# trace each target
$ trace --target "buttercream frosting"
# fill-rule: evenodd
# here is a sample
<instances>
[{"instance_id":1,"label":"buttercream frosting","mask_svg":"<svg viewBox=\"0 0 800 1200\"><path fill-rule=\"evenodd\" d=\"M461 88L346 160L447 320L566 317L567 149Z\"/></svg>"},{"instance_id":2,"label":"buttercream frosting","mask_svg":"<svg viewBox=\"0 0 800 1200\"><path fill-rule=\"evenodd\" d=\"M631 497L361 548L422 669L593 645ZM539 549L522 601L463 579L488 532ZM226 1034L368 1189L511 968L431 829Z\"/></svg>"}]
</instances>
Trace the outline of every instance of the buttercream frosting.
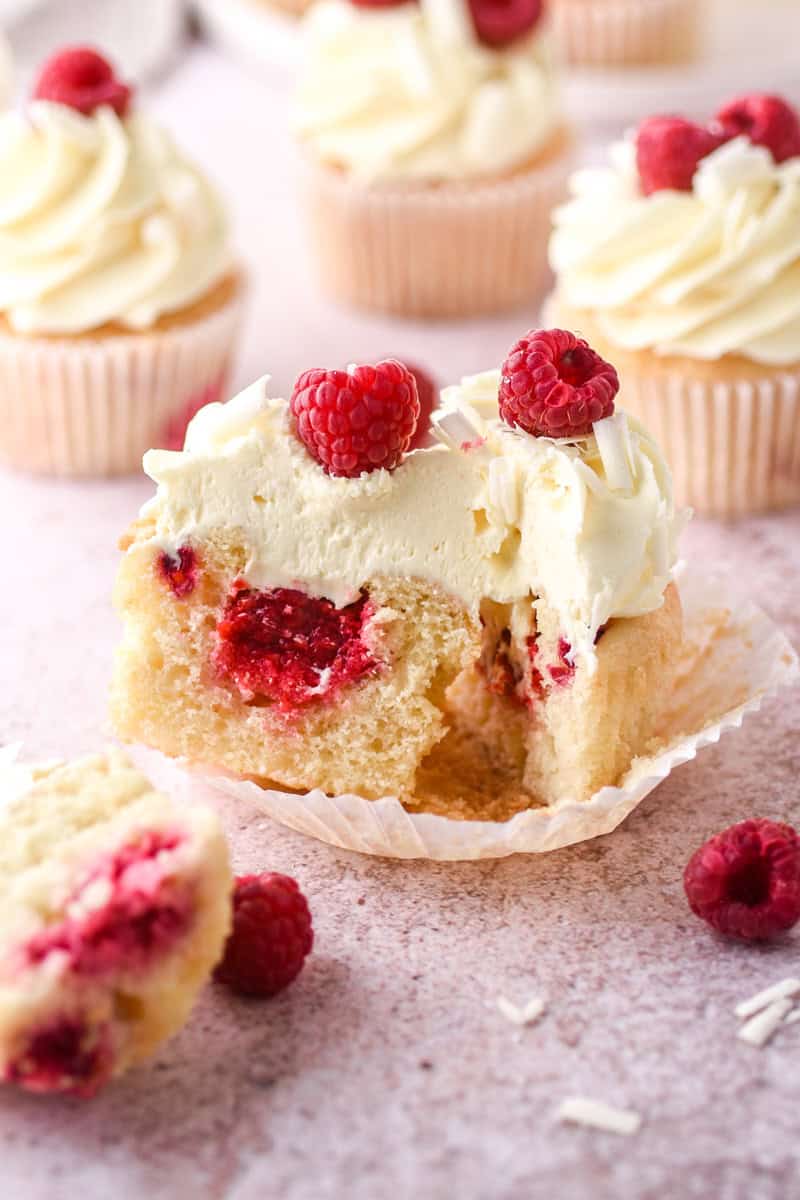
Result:
<instances>
[{"instance_id":1,"label":"buttercream frosting","mask_svg":"<svg viewBox=\"0 0 800 1200\"><path fill-rule=\"evenodd\" d=\"M594 435L570 443L532 437L501 422L497 411L499 371L489 371L445 390L437 418L445 428L453 419L476 437L411 452L395 471L378 470L354 479L330 477L310 456L292 431L287 403L269 398L266 379L259 381L226 405L208 405L192 420L183 452L149 451L144 467L159 487L144 511L154 520L153 543L173 554L186 541L202 547L203 538L217 529L241 530L248 558L245 576L253 587L297 586L342 605L354 600L363 584L378 576L413 576L440 586L476 615L483 597L507 604L541 598L558 613L574 655L594 666L596 633L609 618L639 615L659 608L675 567L681 516L674 511L669 470L652 437L631 420L629 442L631 485L624 492L610 487Z\"/></svg>"},{"instance_id":2,"label":"buttercream frosting","mask_svg":"<svg viewBox=\"0 0 800 1200\"><path fill-rule=\"evenodd\" d=\"M161 316L192 305L210 291L231 268L227 222L218 197L203 176L181 155L168 135L138 111L122 121L108 106L87 117L65 106L36 100L23 112L9 112L0 116L0 310L17 333L80 334L114 321L132 329L148 328Z\"/></svg>"},{"instance_id":3,"label":"buttercream frosting","mask_svg":"<svg viewBox=\"0 0 800 1200\"><path fill-rule=\"evenodd\" d=\"M769 151L738 137L700 161L691 192L663 190L646 197L640 191L632 139L616 144L608 167L578 171L572 179L572 199L555 212L550 254L560 296L570 309L590 310L605 336L619 347L710 360L735 352L759 363L780 366L800 361L800 157L776 165Z\"/></svg>"},{"instance_id":4,"label":"buttercream frosting","mask_svg":"<svg viewBox=\"0 0 800 1200\"><path fill-rule=\"evenodd\" d=\"M487 48L476 39L466 0L426 0L383 8L360 7L345 0L319 0L306 19L307 56L296 102L295 128L302 141L324 162L336 165L365 180L392 179L450 180L472 178L509 170L525 163L550 140L561 118L548 36L539 25L503 49Z\"/></svg>"}]
</instances>

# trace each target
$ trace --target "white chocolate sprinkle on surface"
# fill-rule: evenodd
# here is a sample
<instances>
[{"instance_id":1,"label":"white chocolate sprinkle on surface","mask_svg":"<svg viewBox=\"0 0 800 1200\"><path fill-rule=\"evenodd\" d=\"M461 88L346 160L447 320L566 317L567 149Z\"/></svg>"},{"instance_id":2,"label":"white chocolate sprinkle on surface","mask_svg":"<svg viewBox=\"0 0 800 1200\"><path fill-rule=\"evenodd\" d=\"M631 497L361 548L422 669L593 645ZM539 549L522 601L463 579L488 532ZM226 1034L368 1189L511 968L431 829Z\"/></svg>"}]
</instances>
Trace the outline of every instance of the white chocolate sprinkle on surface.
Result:
<instances>
[{"instance_id":1,"label":"white chocolate sprinkle on surface","mask_svg":"<svg viewBox=\"0 0 800 1200\"><path fill-rule=\"evenodd\" d=\"M778 999L795 996L800 990L800 978L788 977L757 993L748 999L736 1005L735 1012L736 1016L742 1019L749 1017L763 1009Z\"/></svg>"},{"instance_id":2,"label":"white chocolate sprinkle on surface","mask_svg":"<svg viewBox=\"0 0 800 1200\"><path fill-rule=\"evenodd\" d=\"M793 1006L791 999L785 997L777 999L748 1020L739 1030L738 1038L755 1046L762 1046L767 1043Z\"/></svg>"},{"instance_id":3,"label":"white chocolate sprinkle on surface","mask_svg":"<svg viewBox=\"0 0 800 1200\"><path fill-rule=\"evenodd\" d=\"M563 1100L557 1111L559 1121L588 1126L607 1132L628 1136L637 1132L642 1124L640 1115L630 1110L619 1109L602 1102L582 1097L574 1097Z\"/></svg>"}]
</instances>

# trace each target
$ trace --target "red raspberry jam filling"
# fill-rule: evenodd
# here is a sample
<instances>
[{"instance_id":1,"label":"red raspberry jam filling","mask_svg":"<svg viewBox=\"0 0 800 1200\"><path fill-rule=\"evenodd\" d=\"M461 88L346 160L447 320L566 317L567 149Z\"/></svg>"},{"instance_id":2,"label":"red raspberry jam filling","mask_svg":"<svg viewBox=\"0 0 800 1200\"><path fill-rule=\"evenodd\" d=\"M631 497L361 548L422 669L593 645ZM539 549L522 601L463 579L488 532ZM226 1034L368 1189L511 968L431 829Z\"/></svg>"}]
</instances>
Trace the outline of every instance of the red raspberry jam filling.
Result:
<instances>
[{"instance_id":1,"label":"red raspberry jam filling","mask_svg":"<svg viewBox=\"0 0 800 1200\"><path fill-rule=\"evenodd\" d=\"M487 663L482 657L479 665L485 676L485 686L490 693L502 696L521 705L525 703L522 692L523 674L510 655L511 637L509 628L504 628L501 632L496 646Z\"/></svg>"},{"instance_id":2,"label":"red raspberry jam filling","mask_svg":"<svg viewBox=\"0 0 800 1200\"><path fill-rule=\"evenodd\" d=\"M178 847L181 838L176 834L146 833L139 840L124 847L92 870L70 901L69 908L78 912L37 935L24 947L27 964L37 964L54 951L67 953L72 973L87 976L98 976L114 970L142 968L171 949L190 926L192 906L185 890L170 877L162 856ZM104 885L108 887L109 897L98 907L92 906L92 895ZM80 911L84 902L87 911Z\"/></svg>"},{"instance_id":3,"label":"red raspberry jam filling","mask_svg":"<svg viewBox=\"0 0 800 1200\"><path fill-rule=\"evenodd\" d=\"M31 1036L23 1053L6 1068L5 1080L31 1092L40 1093L56 1092L73 1094L88 1098L95 1094L110 1077L113 1061L109 1026L105 1025L92 1029L82 1018L66 1017L54 1021L38 1030Z\"/></svg>"},{"instance_id":4,"label":"red raspberry jam filling","mask_svg":"<svg viewBox=\"0 0 800 1200\"><path fill-rule=\"evenodd\" d=\"M537 699L543 698L547 689L552 686L565 686L571 683L576 669L570 658L572 650L570 643L565 638L560 638L558 644L558 656L556 662L541 666L539 661L541 657L537 634L527 640L531 676L529 703L533 703Z\"/></svg>"},{"instance_id":5,"label":"red raspberry jam filling","mask_svg":"<svg viewBox=\"0 0 800 1200\"><path fill-rule=\"evenodd\" d=\"M261 698L276 705L280 712L289 716L317 702L332 699L341 688L374 673L380 665L364 641L364 631L374 611L365 592L353 603L338 610L328 599L312 597L298 590L281 588L262 591L250 588L243 580L235 581L217 626L218 641L213 660L220 677L234 681L246 701Z\"/></svg>"},{"instance_id":6,"label":"red raspberry jam filling","mask_svg":"<svg viewBox=\"0 0 800 1200\"><path fill-rule=\"evenodd\" d=\"M191 546L185 545L179 548L176 555L172 555L165 551L158 556L157 563L157 570L162 579L168 584L176 598L184 599L190 595L196 586L199 572L199 566L197 554Z\"/></svg>"}]
</instances>

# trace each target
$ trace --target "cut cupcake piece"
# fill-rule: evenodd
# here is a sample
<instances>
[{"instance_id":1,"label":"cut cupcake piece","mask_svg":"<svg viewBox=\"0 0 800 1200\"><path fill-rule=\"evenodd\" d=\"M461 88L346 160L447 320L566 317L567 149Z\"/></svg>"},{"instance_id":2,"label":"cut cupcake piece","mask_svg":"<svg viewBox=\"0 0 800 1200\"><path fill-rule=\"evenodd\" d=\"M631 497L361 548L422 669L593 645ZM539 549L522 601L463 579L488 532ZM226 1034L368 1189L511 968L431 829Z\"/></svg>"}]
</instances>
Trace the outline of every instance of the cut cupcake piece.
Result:
<instances>
[{"instance_id":1,"label":"cut cupcake piece","mask_svg":"<svg viewBox=\"0 0 800 1200\"><path fill-rule=\"evenodd\" d=\"M411 806L490 812L501 789L515 808L587 797L602 784L614 783L657 734L681 627L680 606L671 583L680 521L672 504L668 471L652 439L612 408L617 376L588 346L561 330L521 338L500 371L488 372L447 390L434 420L439 444L407 452L414 431L402 417L403 403L417 403L401 376L375 368L306 372L288 405L268 398L263 380L225 407L207 408L192 424L183 454L151 453L145 465L160 487L127 541L116 596L126 625L113 687L113 716L120 735L190 759L292 789L397 796ZM488 764L476 799L476 760ZM361 404L376 418L366 435ZM538 428L559 429L560 438L533 434Z\"/></svg>"},{"instance_id":2,"label":"cut cupcake piece","mask_svg":"<svg viewBox=\"0 0 800 1200\"><path fill-rule=\"evenodd\" d=\"M0 886L4 898L0 964L0 1076L32 1092L58 1092L89 1096L149 1053L183 1025L197 994L221 956L230 924L232 880L225 841L215 815L208 809L175 806L155 791L121 752L114 750L63 765L26 768L5 765L0 780L4 803L0 811Z\"/></svg>"}]
</instances>

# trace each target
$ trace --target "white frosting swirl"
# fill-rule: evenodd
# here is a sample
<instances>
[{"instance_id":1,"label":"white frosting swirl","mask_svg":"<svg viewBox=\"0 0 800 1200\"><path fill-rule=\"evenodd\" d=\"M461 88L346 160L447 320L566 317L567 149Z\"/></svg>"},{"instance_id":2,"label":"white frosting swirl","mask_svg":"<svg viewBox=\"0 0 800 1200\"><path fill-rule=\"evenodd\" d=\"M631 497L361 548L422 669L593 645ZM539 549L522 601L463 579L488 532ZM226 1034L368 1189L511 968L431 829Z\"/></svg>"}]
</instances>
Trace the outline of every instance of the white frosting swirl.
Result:
<instances>
[{"instance_id":1,"label":"white frosting swirl","mask_svg":"<svg viewBox=\"0 0 800 1200\"><path fill-rule=\"evenodd\" d=\"M606 337L622 348L712 360L733 352L765 365L781 366L800 361L800 157L777 165L767 150L740 138L727 143L701 161L690 192L663 190L645 198L640 191L632 141L613 147L611 167L579 171L572 179L572 200L556 211L550 254L560 296L569 308L590 310Z\"/></svg>"},{"instance_id":2,"label":"white frosting swirl","mask_svg":"<svg viewBox=\"0 0 800 1200\"><path fill-rule=\"evenodd\" d=\"M227 223L218 198L201 174L180 155L168 135L137 112L122 122L108 106L87 117L65 106L37 100L24 113L12 112L0 116L0 309L16 332L45 334L79 334L113 321L134 329L150 327L158 318L199 301L231 268Z\"/></svg>"},{"instance_id":3,"label":"white frosting swirl","mask_svg":"<svg viewBox=\"0 0 800 1200\"><path fill-rule=\"evenodd\" d=\"M345 0L320 0L307 17L307 56L296 105L296 129L301 139L324 162L345 168L358 178L446 180L473 178L510 170L525 163L551 138L561 119L548 39L538 27L503 49L491 49L478 42L465 0L428 0L380 9L361 8Z\"/></svg>"},{"instance_id":4,"label":"white frosting swirl","mask_svg":"<svg viewBox=\"0 0 800 1200\"><path fill-rule=\"evenodd\" d=\"M610 488L594 436L571 443L535 438L505 426L497 417L498 371L489 371L445 391L442 413L459 414L478 435L477 445L436 446L412 452L392 474L382 469L353 479L329 477L309 455L290 427L286 402L269 399L263 379L226 405L208 405L190 424L184 452L149 451L144 468L158 484L157 495L145 509L155 520L154 543L172 552L186 540L202 546L203 536L216 529L242 529L248 558L245 576L256 587L298 586L342 605L354 599L363 583L377 576L413 576L439 585L477 614L482 597L505 603L541 596L559 615L564 635L577 655L593 666L596 631L610 618L640 615L658 608L674 569L681 518L674 511L669 471L657 446L643 428L631 423L630 447L631 485L624 493Z\"/></svg>"}]
</instances>

